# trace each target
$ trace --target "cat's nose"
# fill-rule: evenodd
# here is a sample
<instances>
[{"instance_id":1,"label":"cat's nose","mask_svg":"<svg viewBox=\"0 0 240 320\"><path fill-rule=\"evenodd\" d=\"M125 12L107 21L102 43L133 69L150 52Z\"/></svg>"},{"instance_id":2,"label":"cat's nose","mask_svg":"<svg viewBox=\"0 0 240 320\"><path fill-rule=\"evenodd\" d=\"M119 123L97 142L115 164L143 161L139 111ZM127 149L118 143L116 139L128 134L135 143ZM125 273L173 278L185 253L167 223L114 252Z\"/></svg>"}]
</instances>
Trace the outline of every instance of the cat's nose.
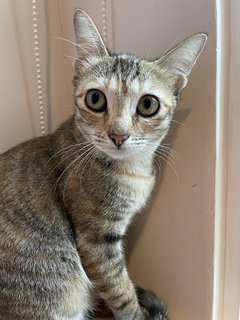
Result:
<instances>
[{"instance_id":1,"label":"cat's nose","mask_svg":"<svg viewBox=\"0 0 240 320\"><path fill-rule=\"evenodd\" d=\"M129 138L129 135L128 134L124 134L120 135L119 134L109 133L108 135L109 137L117 147L119 149L124 142Z\"/></svg>"}]
</instances>

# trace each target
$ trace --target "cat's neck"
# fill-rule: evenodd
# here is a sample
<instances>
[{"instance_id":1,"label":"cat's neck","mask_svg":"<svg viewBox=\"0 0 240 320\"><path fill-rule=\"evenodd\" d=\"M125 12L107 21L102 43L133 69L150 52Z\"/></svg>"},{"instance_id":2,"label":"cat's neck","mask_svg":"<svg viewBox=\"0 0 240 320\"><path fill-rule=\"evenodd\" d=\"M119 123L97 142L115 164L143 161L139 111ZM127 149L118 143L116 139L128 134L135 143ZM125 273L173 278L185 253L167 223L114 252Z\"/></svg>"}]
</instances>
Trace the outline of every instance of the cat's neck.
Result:
<instances>
[{"instance_id":1,"label":"cat's neck","mask_svg":"<svg viewBox=\"0 0 240 320\"><path fill-rule=\"evenodd\" d=\"M136 173L144 175L146 174L149 175L153 174L154 170L153 165L153 155L144 156L144 157L141 155L137 155L121 160L116 161L116 167L118 170L122 170L127 172L130 173Z\"/></svg>"}]
</instances>

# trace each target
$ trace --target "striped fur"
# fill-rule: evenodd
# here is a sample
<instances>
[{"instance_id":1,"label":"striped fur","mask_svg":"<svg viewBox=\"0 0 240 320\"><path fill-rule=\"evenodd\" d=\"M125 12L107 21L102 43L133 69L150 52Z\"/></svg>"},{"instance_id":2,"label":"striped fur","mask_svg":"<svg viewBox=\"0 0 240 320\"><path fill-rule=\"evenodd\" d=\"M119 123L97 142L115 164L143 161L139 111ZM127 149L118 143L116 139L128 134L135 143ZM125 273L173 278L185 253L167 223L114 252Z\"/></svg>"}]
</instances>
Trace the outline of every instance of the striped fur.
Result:
<instances>
[{"instance_id":1,"label":"striped fur","mask_svg":"<svg viewBox=\"0 0 240 320\"><path fill-rule=\"evenodd\" d=\"M0 320L7 320L74 320L86 319L91 311L96 307L97 299L104 299L118 320L167 319L166 309L163 302L152 292L139 289L136 293L127 271L122 243L125 232L134 215L142 209L149 197L155 182L154 153L168 131L172 115L180 92L186 84L187 77L203 47L206 37L202 34L193 36L159 59L151 62L142 60L131 54L111 54L106 48L93 22L85 12L78 10L75 15L75 30L77 42L77 57L75 63L74 89L75 97L75 113L52 134L25 142L8 151L0 156ZM154 116L145 118L135 112L140 98L150 94L160 101L160 108ZM95 112L86 106L86 95L89 89L98 89L106 96L107 108L104 112ZM117 147L109 137L110 132L113 137L126 136L123 145Z\"/></svg>"}]
</instances>

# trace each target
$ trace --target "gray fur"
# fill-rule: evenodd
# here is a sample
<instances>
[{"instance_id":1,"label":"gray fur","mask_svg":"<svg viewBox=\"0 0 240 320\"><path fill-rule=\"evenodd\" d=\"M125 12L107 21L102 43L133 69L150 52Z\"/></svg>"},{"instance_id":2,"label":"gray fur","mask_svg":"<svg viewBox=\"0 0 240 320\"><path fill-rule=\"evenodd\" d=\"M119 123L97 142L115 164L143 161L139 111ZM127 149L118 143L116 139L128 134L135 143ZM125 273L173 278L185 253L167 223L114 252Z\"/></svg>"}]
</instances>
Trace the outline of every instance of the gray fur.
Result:
<instances>
[{"instance_id":1,"label":"gray fur","mask_svg":"<svg viewBox=\"0 0 240 320\"><path fill-rule=\"evenodd\" d=\"M122 240L128 226L136 213L140 211L148 199L155 181L154 155L169 129L170 121L176 105L176 97L185 85L189 73L204 45L207 36L200 34L189 38L162 58L151 62L142 60L131 54L111 54L106 48L93 22L85 12L78 10L75 14L75 28L77 43L77 56L74 66L75 113L52 134L31 140L15 147L0 156L0 320L28 320L32 319L53 320L86 319L88 313L95 308L98 297L104 299L117 320L141 320L149 317L153 320L167 319L166 309L163 302L151 292L143 291L137 296L126 269ZM146 94L153 94L160 102L161 108L157 114L149 118L141 117L136 111L139 99ZM103 92L107 101L107 110L100 113L94 112L87 107L85 98L89 89L97 89ZM109 133L119 137L127 137L121 147L117 147L109 137Z\"/></svg>"}]
</instances>

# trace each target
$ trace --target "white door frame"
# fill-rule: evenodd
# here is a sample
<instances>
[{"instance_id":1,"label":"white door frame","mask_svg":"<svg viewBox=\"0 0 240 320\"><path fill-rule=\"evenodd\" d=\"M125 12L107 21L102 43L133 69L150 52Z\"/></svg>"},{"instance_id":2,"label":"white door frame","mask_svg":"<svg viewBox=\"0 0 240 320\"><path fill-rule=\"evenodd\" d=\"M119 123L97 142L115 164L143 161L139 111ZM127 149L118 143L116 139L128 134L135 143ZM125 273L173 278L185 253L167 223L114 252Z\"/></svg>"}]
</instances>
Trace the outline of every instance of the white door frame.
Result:
<instances>
[{"instance_id":1,"label":"white door frame","mask_svg":"<svg viewBox=\"0 0 240 320\"><path fill-rule=\"evenodd\" d=\"M240 109L238 103L240 96L238 85L240 80L238 78L240 70L240 42L238 38L240 29L237 15L240 11L240 5L237 0L226 1L224 0L216 0L217 53L216 100L216 163L215 186L215 227L214 250L214 275L213 298L213 307L212 320L239 320L240 284L240 252L239 248L240 238L240 211L239 200L240 194L239 190L240 172L239 168L240 162Z\"/></svg>"}]
</instances>

